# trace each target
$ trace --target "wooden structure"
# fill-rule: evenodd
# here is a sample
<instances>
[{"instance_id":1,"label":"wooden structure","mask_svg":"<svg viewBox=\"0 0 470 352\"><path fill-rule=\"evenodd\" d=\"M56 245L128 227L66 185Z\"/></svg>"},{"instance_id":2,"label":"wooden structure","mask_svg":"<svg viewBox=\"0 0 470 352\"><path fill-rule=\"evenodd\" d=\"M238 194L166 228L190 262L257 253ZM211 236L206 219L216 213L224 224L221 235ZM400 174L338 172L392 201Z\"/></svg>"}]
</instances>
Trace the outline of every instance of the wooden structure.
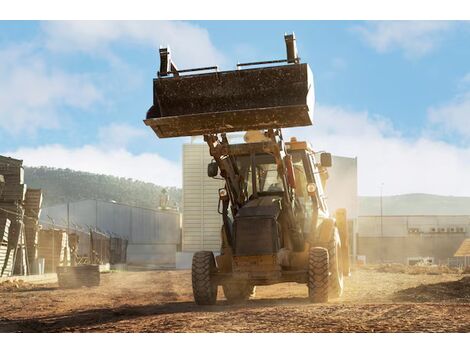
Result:
<instances>
[{"instance_id":1,"label":"wooden structure","mask_svg":"<svg viewBox=\"0 0 470 352\"><path fill-rule=\"evenodd\" d=\"M5 276L13 274L18 275L25 275L34 273L37 261L37 234L42 196L41 190L35 189L28 189L24 181L23 161L7 157L0 156L0 234L6 234L6 220L9 220L9 225L7 237L2 240L7 243L5 256L0 261L0 274ZM6 269L11 266L11 271Z\"/></svg>"},{"instance_id":2,"label":"wooden structure","mask_svg":"<svg viewBox=\"0 0 470 352\"><path fill-rule=\"evenodd\" d=\"M56 272L58 266L67 266L71 264L71 259L70 250L67 233L62 230L52 229L46 230L41 228L38 235L38 250L37 254L39 258L44 258L44 273L52 273Z\"/></svg>"},{"instance_id":3,"label":"wooden structure","mask_svg":"<svg viewBox=\"0 0 470 352\"><path fill-rule=\"evenodd\" d=\"M126 263L127 259L127 250L128 240L117 237L110 237L109 235L96 230L91 230L87 232L81 231L71 232L68 236L68 240L71 256L71 261L72 265L83 264L111 264Z\"/></svg>"},{"instance_id":4,"label":"wooden structure","mask_svg":"<svg viewBox=\"0 0 470 352\"><path fill-rule=\"evenodd\" d=\"M42 209L41 217L45 227L50 218L55 219L63 224L63 228L67 229L67 219L69 219L70 227L70 232L78 232L88 237L88 229L95 229L112 237L128 239L126 262L132 265L155 267L174 267L177 251L181 242L181 215L175 210L158 210L99 200L86 199L84 200L50 206ZM79 251L82 255L89 253L87 247L89 241L80 235Z\"/></svg>"},{"instance_id":5,"label":"wooden structure","mask_svg":"<svg viewBox=\"0 0 470 352\"><path fill-rule=\"evenodd\" d=\"M10 223L10 219L4 219L0 221L0 276L7 276L11 275L12 269L12 262L13 252L8 250L8 240Z\"/></svg>"},{"instance_id":6,"label":"wooden structure","mask_svg":"<svg viewBox=\"0 0 470 352\"><path fill-rule=\"evenodd\" d=\"M37 273L37 269L35 263L37 263L38 257L38 242L39 220L42 202L42 193L40 189L34 189L28 188L26 192L24 205L25 213L24 223L25 227L25 240L27 251L27 258L30 265L30 273L35 274Z\"/></svg>"},{"instance_id":7,"label":"wooden structure","mask_svg":"<svg viewBox=\"0 0 470 352\"><path fill-rule=\"evenodd\" d=\"M0 175L0 196L2 195L5 183L4 176L2 175Z\"/></svg>"},{"instance_id":8,"label":"wooden structure","mask_svg":"<svg viewBox=\"0 0 470 352\"><path fill-rule=\"evenodd\" d=\"M11 274L23 274L27 273L26 250L23 233L24 229L23 219L24 215L23 203L25 198L26 190L26 186L24 183L24 173L21 160L0 156L0 173L3 177L4 181L2 192L0 196L0 223L4 223L7 218L10 222L8 234L8 242L5 259L12 262L4 262L0 264L2 268L2 275ZM6 268L11 265L13 271L7 273Z\"/></svg>"}]
</instances>

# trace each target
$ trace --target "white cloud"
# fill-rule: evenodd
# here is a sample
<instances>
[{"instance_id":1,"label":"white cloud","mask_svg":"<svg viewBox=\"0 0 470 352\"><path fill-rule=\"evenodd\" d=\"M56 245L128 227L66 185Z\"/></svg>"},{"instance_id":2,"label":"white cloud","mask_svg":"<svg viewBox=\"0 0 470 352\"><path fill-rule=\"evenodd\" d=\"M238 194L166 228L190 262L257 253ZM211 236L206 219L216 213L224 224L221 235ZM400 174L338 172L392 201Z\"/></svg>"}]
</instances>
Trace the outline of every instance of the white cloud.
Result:
<instances>
[{"instance_id":1,"label":"white cloud","mask_svg":"<svg viewBox=\"0 0 470 352\"><path fill-rule=\"evenodd\" d=\"M174 59L180 67L193 67L201 65L224 64L224 57L213 45L206 30L196 25L184 22L150 21L62 21L42 22L40 32L36 40L38 44L18 44L0 50L0 128L12 134L31 133L41 129L63 128L63 108L70 108L86 110L98 102L108 105L112 104L111 100L103 99L103 95L111 95L115 89L121 90L139 86L142 82L142 72L122 60L114 51L113 44L136 44L154 48L156 57L159 44L171 44ZM67 72L51 61L57 51L78 51L90 56L101 55L111 69L94 76Z\"/></svg>"},{"instance_id":2,"label":"white cloud","mask_svg":"<svg viewBox=\"0 0 470 352\"><path fill-rule=\"evenodd\" d=\"M113 123L109 125L100 128L98 132L98 137L100 141L100 145L107 146L108 148L113 147L117 147L122 148L126 147L129 143L137 139L142 142L142 138L148 139L151 134L148 127L143 126L140 128L123 123Z\"/></svg>"},{"instance_id":3,"label":"white cloud","mask_svg":"<svg viewBox=\"0 0 470 352\"><path fill-rule=\"evenodd\" d=\"M313 126L306 128L298 128L283 132L288 136L293 135L311 141L313 146L317 150L325 150L341 156L358 157L358 191L360 195L377 195L380 190L380 184L384 182L384 194L388 195L410 193L426 193L458 196L463 195L470 196L470 148L459 147L423 136L414 140L405 139L393 127L387 119L378 117L372 117L366 112L349 111L337 107L323 106L317 106L315 113L315 121Z\"/></svg>"},{"instance_id":4,"label":"white cloud","mask_svg":"<svg viewBox=\"0 0 470 352\"><path fill-rule=\"evenodd\" d=\"M439 126L442 126L446 132L454 133L454 135L462 137L468 141L470 141L470 92L467 92L455 98L451 101L443 105L436 107L431 107L428 111L428 118L430 122Z\"/></svg>"},{"instance_id":5,"label":"white cloud","mask_svg":"<svg viewBox=\"0 0 470 352\"><path fill-rule=\"evenodd\" d=\"M396 49L403 50L406 56L413 57L421 56L430 52L438 46L442 39L442 35L453 28L452 23L441 21L376 21L354 28L368 44L381 53Z\"/></svg>"},{"instance_id":6,"label":"white cloud","mask_svg":"<svg viewBox=\"0 0 470 352\"><path fill-rule=\"evenodd\" d=\"M133 154L122 148L117 149L88 145L77 148L68 148L61 145L47 145L34 148L20 148L15 151L5 153L5 155L24 160L24 164L28 166L46 166L60 168L68 168L81 171L118 176L149 182L164 186L176 186L181 187L182 181L182 173L179 164L168 160L155 153L149 153Z\"/></svg>"},{"instance_id":7,"label":"white cloud","mask_svg":"<svg viewBox=\"0 0 470 352\"><path fill-rule=\"evenodd\" d=\"M39 128L58 128L61 117L59 109L63 107L72 107L82 109L86 109L101 99L101 94L86 76L75 74L71 74L51 66L41 56L36 55L33 46L19 45L0 50L0 107L0 127L13 134L21 132L32 132Z\"/></svg>"},{"instance_id":8,"label":"white cloud","mask_svg":"<svg viewBox=\"0 0 470 352\"><path fill-rule=\"evenodd\" d=\"M470 148L454 146L448 143L423 136L414 140L406 139L397 132L389 121L382 117L372 116L366 112L349 111L338 107L326 106L317 106L314 125L310 127L283 130L287 138L292 135L311 141L315 150L325 150L341 156L358 157L358 190L360 195L378 195L380 188L380 184L384 182L384 194L389 195L409 193L425 193L461 196L470 196ZM31 166L50 166L132 178L167 186L181 186L181 167L179 163L167 160L156 153L133 154L125 149L125 145L137 139L145 138L138 129L124 125L116 124L101 130L102 140L96 145L88 145L77 148L70 148L59 145L47 145L34 148L22 148L4 154L24 160L25 164ZM117 135L111 147L107 143L106 134L114 131ZM119 144L119 136L123 138Z\"/></svg>"},{"instance_id":9,"label":"white cloud","mask_svg":"<svg viewBox=\"0 0 470 352\"><path fill-rule=\"evenodd\" d=\"M48 144L32 148L22 147L13 151L2 152L2 154L23 160L26 166L45 166L59 168L67 168L80 171L124 177L153 183L164 186L174 186L181 187L182 181L182 171L179 163L165 159L157 153L146 152L142 153L132 153L126 147L135 142L141 143L156 139L146 126L140 128L122 123L114 123L99 129L96 144L90 144L75 148L57 144Z\"/></svg>"},{"instance_id":10,"label":"white cloud","mask_svg":"<svg viewBox=\"0 0 470 352\"><path fill-rule=\"evenodd\" d=\"M211 41L207 30L194 24L178 21L52 21L41 24L46 36L46 44L49 49L63 51L82 51L91 55L98 54L110 54L111 46L118 42L142 45L154 48L156 56L160 45L170 45L173 58L180 68L191 68L199 66L220 65L225 64L225 58L221 52L215 48Z\"/></svg>"}]
</instances>

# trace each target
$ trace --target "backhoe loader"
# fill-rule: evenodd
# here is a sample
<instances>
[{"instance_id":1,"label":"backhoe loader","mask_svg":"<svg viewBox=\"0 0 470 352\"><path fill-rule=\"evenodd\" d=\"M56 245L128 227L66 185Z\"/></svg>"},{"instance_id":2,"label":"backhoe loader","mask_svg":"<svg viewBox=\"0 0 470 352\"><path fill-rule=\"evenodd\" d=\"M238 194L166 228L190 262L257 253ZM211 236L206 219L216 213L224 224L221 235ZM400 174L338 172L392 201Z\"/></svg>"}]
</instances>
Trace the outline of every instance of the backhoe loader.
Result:
<instances>
[{"instance_id":1,"label":"backhoe loader","mask_svg":"<svg viewBox=\"0 0 470 352\"><path fill-rule=\"evenodd\" d=\"M281 129L285 128L311 125L314 105L313 75L308 65L299 61L294 34L285 35L287 59L237 64L236 70L219 71L217 66L178 70L171 58L169 47L160 49L160 69L153 83L153 105L148 111L144 122L161 138L203 135L213 160L207 167L207 176L223 178L226 184L219 191L219 210L222 220L220 253L216 257L212 251L194 252L192 264L192 285L195 302L200 305L216 304L218 286L222 286L226 300L239 303L254 294L255 286L291 282L306 284L311 302L321 303L342 295L344 276L349 274L348 235L346 210L338 209L333 216L329 211L324 190L332 160L330 153L316 153L308 143L292 138L285 142ZM230 143L229 132L246 132L242 143Z\"/></svg>"}]
</instances>

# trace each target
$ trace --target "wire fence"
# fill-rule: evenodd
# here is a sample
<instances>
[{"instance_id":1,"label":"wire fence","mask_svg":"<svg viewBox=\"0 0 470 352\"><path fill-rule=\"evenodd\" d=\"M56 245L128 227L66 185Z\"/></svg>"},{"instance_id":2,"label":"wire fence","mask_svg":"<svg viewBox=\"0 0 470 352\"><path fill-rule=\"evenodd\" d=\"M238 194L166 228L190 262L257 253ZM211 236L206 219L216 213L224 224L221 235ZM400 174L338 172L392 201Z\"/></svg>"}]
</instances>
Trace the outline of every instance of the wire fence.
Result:
<instances>
[{"instance_id":1,"label":"wire fence","mask_svg":"<svg viewBox=\"0 0 470 352\"><path fill-rule=\"evenodd\" d=\"M9 228L0 224L0 241L5 250L5 254L0 257L0 276L38 274L56 272L58 266L63 266L87 264L110 264L125 263L127 259L127 250L128 240L113 232L104 231L94 226L76 224L66 219L55 219L49 216L45 219L39 219L39 213L33 213L33 217L25 214L24 209L17 205L17 211L0 206L0 211L10 222ZM28 224L26 229L24 223Z\"/></svg>"}]
</instances>

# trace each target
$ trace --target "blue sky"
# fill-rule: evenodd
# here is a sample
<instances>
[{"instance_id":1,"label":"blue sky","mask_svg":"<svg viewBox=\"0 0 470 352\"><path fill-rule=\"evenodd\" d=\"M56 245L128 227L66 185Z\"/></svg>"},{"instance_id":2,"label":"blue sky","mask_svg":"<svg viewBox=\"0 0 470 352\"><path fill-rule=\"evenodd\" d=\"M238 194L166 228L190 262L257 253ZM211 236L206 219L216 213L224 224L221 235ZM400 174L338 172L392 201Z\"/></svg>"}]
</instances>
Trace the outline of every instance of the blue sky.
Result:
<instances>
[{"instance_id":1,"label":"blue sky","mask_svg":"<svg viewBox=\"0 0 470 352\"><path fill-rule=\"evenodd\" d=\"M180 68L217 64L223 69L232 69L237 62L281 58L285 57L283 37L284 32L295 32L301 61L310 63L315 76L316 100L315 125L306 129L290 131L311 141L314 147L341 155L359 157L359 194L377 194L382 182L386 194L425 192L441 194L470 195L470 130L470 24L463 22L369 22L347 21L265 21L129 22L3 22L0 28L0 153L22 158L26 164L56 166L135 178L166 185L179 185L181 181L181 145L188 139L159 140L141 122L152 101L152 80L155 76L158 62L157 49L160 44L171 44L174 59Z\"/></svg>"}]
</instances>

